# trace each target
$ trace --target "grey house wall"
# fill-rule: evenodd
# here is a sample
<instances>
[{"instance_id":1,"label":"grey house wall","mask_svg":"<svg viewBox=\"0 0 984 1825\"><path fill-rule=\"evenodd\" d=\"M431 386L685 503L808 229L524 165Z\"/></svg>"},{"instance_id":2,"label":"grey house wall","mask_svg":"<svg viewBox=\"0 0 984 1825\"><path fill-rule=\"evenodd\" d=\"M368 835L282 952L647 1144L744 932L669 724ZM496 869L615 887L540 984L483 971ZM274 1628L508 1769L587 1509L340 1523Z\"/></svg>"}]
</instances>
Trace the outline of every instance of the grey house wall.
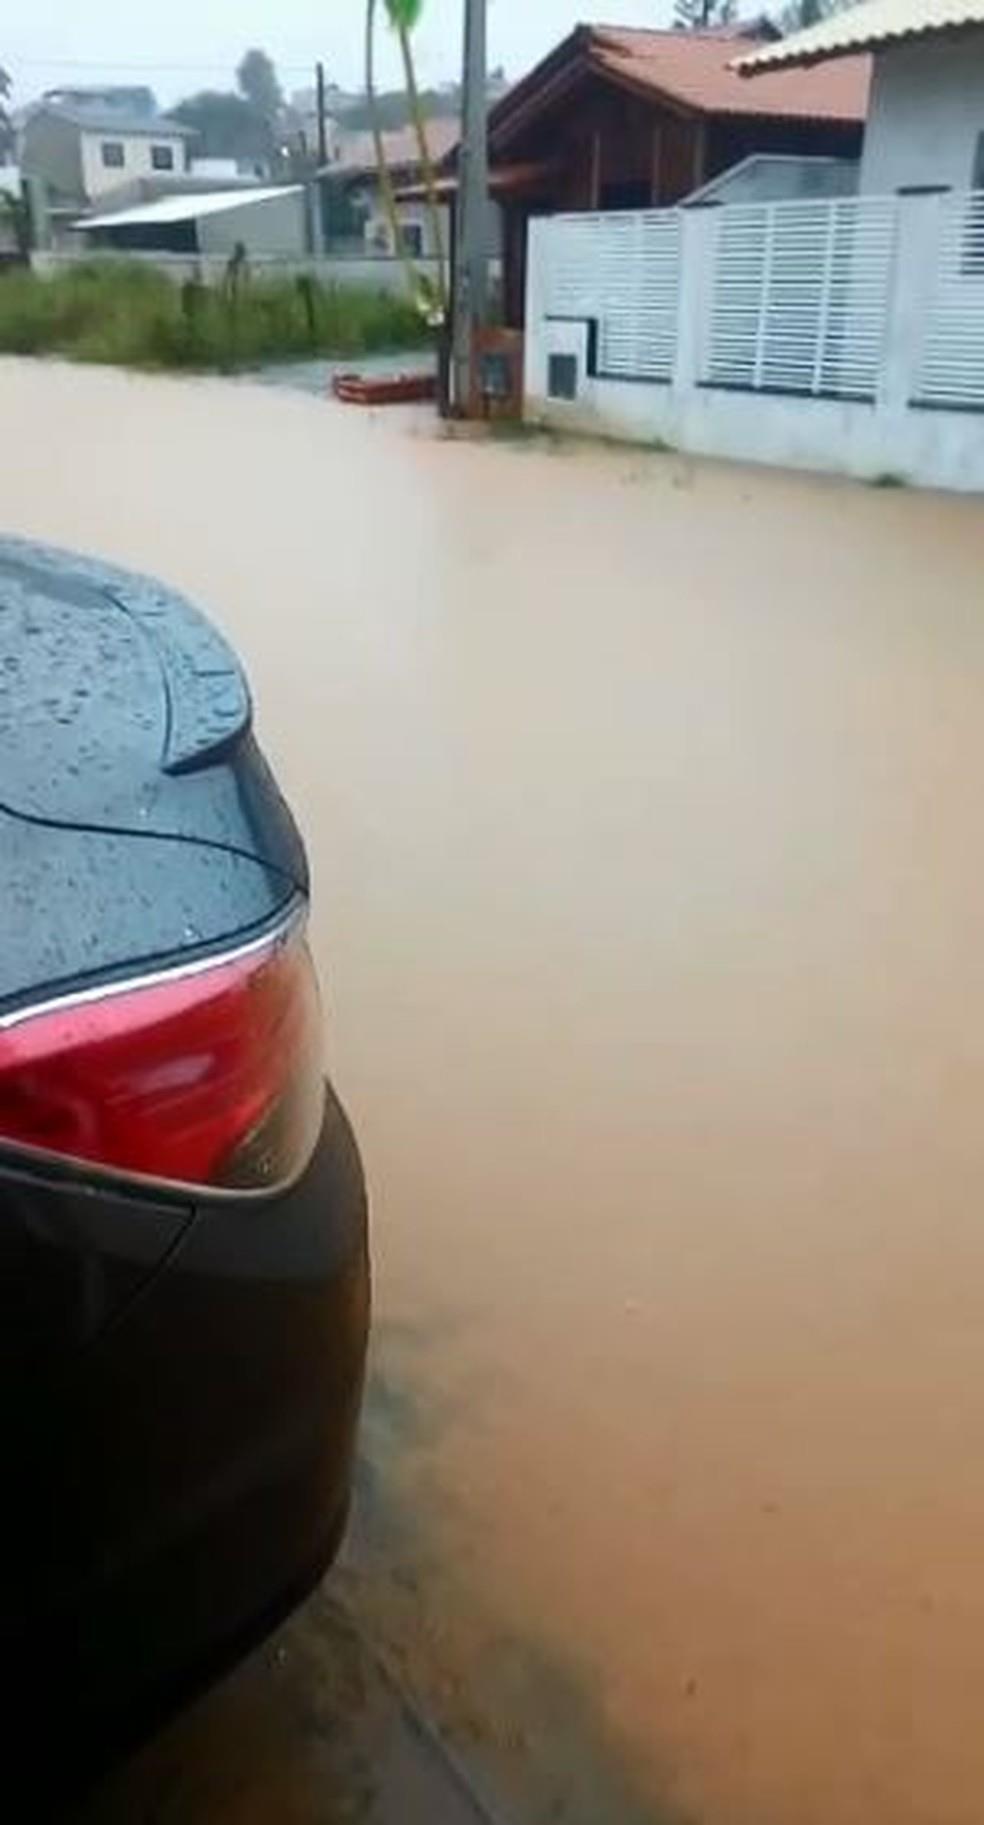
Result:
<instances>
[{"instance_id":1,"label":"grey house wall","mask_svg":"<svg viewBox=\"0 0 984 1825\"><path fill-rule=\"evenodd\" d=\"M861 169L861 191L883 195L912 185L947 185L964 191L972 186L978 141L984 130L984 30L980 31L893 46L876 54Z\"/></svg>"},{"instance_id":2,"label":"grey house wall","mask_svg":"<svg viewBox=\"0 0 984 1825\"><path fill-rule=\"evenodd\" d=\"M248 253L300 258L306 250L305 207L303 192L299 192L236 207L199 218L197 225L199 250L204 254L230 254L238 242L242 242Z\"/></svg>"},{"instance_id":3,"label":"grey house wall","mask_svg":"<svg viewBox=\"0 0 984 1825\"><path fill-rule=\"evenodd\" d=\"M41 179L58 197L83 203L84 199L81 153L81 137L78 127L43 108L30 115L23 129L21 167L24 177Z\"/></svg>"}]
</instances>

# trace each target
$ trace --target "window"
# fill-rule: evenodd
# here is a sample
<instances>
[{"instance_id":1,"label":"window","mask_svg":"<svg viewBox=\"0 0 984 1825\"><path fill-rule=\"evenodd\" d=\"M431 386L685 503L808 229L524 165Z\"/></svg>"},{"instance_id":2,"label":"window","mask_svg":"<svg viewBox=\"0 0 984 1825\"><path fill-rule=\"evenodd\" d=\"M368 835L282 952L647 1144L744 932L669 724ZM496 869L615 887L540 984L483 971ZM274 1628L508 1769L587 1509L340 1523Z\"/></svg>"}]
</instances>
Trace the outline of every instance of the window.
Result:
<instances>
[{"instance_id":1,"label":"window","mask_svg":"<svg viewBox=\"0 0 984 1825\"><path fill-rule=\"evenodd\" d=\"M550 399L574 401L577 397L578 363L576 355L564 353L553 353L548 355L547 391Z\"/></svg>"},{"instance_id":2,"label":"window","mask_svg":"<svg viewBox=\"0 0 984 1825\"><path fill-rule=\"evenodd\" d=\"M174 169L174 151L170 145L152 144L151 149L151 161L152 169L156 171L169 171Z\"/></svg>"},{"instance_id":3,"label":"window","mask_svg":"<svg viewBox=\"0 0 984 1825\"><path fill-rule=\"evenodd\" d=\"M423 229L421 224L402 222L401 227L401 236L406 253L413 259L420 259L423 255Z\"/></svg>"},{"instance_id":4,"label":"window","mask_svg":"<svg viewBox=\"0 0 984 1825\"><path fill-rule=\"evenodd\" d=\"M125 152L123 143L119 141L107 141L101 143L101 157L102 165L106 168L123 168L125 163Z\"/></svg>"}]
</instances>

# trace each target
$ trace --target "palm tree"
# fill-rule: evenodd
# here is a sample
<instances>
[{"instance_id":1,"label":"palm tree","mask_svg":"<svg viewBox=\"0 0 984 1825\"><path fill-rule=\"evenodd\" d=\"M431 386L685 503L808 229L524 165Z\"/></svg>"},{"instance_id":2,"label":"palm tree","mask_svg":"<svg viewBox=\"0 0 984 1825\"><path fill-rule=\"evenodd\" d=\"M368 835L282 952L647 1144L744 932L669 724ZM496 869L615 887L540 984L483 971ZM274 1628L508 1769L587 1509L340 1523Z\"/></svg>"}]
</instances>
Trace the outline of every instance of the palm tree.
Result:
<instances>
[{"instance_id":1,"label":"palm tree","mask_svg":"<svg viewBox=\"0 0 984 1825\"><path fill-rule=\"evenodd\" d=\"M411 34L418 23L423 9L423 0L385 0L389 20L398 37L404 70L410 113L416 136L419 159L427 195L431 229L431 238L438 262L438 297L443 306L447 303L444 250L440 206L437 193L436 176L427 136L426 120L421 105L411 43Z\"/></svg>"},{"instance_id":2,"label":"palm tree","mask_svg":"<svg viewBox=\"0 0 984 1825\"><path fill-rule=\"evenodd\" d=\"M367 0L365 23L365 51L366 93L383 207L390 230L394 252L405 260L412 276L413 265L405 251L391 178L385 154L382 132L379 122L375 82L374 54L375 36L376 0Z\"/></svg>"},{"instance_id":3,"label":"palm tree","mask_svg":"<svg viewBox=\"0 0 984 1825\"><path fill-rule=\"evenodd\" d=\"M438 257L438 283L436 291L424 274L418 272L406 248L398 213L392 179L387 162L376 102L374 51L377 0L367 0L365 45L366 91L382 200L395 252L405 264L411 291L424 315L435 325L444 321L447 310L443 240L434 166L427 139L426 123L421 106L410 38L422 11L423 0L384 0L387 16L398 36L404 68L409 103L427 192L433 242Z\"/></svg>"}]
</instances>

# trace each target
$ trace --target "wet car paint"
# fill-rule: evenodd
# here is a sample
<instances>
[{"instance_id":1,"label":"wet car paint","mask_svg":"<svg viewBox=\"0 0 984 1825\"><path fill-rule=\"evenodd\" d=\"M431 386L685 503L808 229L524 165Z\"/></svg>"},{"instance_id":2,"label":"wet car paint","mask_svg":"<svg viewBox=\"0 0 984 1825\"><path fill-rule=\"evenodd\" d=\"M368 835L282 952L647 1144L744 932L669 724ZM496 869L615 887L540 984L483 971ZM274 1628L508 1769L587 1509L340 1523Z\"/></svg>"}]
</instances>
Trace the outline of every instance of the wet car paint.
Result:
<instances>
[{"instance_id":1,"label":"wet car paint","mask_svg":"<svg viewBox=\"0 0 984 1825\"><path fill-rule=\"evenodd\" d=\"M22 541L0 538L0 853L5 937L0 952L0 1017L24 1001L183 953L192 956L218 942L259 929L308 886L307 863L294 823L250 730L251 706L243 671L223 639L191 604L164 585L88 558Z\"/></svg>"}]
</instances>

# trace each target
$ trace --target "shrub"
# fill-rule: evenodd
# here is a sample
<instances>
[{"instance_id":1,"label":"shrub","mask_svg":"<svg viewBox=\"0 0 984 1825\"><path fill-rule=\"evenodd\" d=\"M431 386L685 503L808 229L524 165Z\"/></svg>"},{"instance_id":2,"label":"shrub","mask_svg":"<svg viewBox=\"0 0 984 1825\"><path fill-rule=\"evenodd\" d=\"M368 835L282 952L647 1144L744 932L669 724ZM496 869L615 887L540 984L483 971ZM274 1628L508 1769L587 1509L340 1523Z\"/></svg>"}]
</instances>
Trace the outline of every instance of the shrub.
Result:
<instances>
[{"instance_id":1,"label":"shrub","mask_svg":"<svg viewBox=\"0 0 984 1825\"><path fill-rule=\"evenodd\" d=\"M409 301L371 290L321 284L316 278L246 278L237 289L207 288L192 281L180 287L148 263L95 260L77 263L48 279L18 269L0 277L0 351L25 354L53 352L77 360L149 367L232 370L281 359L314 355L353 357L379 350L419 347L427 338L419 317Z\"/></svg>"}]
</instances>

